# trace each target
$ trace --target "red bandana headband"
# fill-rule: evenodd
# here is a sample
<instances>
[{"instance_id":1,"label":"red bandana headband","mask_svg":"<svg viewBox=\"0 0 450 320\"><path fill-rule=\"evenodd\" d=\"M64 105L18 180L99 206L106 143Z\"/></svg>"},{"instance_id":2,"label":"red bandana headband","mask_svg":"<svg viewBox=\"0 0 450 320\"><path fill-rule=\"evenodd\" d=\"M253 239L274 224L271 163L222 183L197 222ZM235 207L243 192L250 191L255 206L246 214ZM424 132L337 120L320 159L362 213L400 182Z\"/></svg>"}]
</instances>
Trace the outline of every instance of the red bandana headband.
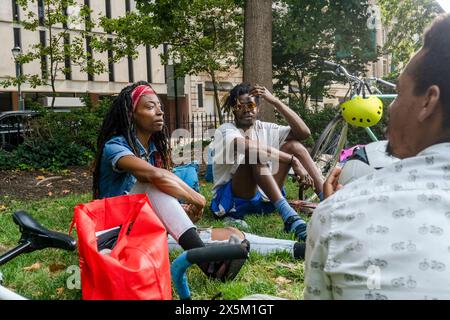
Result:
<instances>
[{"instance_id":1,"label":"red bandana headband","mask_svg":"<svg viewBox=\"0 0 450 320\"><path fill-rule=\"evenodd\" d=\"M144 95L156 95L156 93L152 88L147 85L139 85L132 91L131 95L133 111L134 112L139 101L143 94Z\"/></svg>"}]
</instances>

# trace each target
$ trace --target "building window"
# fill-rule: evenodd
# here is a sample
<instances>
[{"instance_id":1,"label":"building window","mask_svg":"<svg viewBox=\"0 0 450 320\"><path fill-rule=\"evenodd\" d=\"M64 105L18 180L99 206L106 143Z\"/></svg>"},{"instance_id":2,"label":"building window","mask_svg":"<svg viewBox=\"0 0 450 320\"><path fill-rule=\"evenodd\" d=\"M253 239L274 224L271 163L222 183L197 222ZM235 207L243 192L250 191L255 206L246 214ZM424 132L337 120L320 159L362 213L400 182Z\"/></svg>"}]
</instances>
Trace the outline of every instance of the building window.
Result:
<instances>
[{"instance_id":1,"label":"building window","mask_svg":"<svg viewBox=\"0 0 450 320\"><path fill-rule=\"evenodd\" d=\"M128 70L129 82L132 83L134 82L134 75L133 64L133 60L131 56L128 56Z\"/></svg>"},{"instance_id":2,"label":"building window","mask_svg":"<svg viewBox=\"0 0 450 320\"><path fill-rule=\"evenodd\" d=\"M383 59L383 76L387 76L389 72L388 63L387 59Z\"/></svg>"},{"instance_id":3,"label":"building window","mask_svg":"<svg viewBox=\"0 0 450 320\"><path fill-rule=\"evenodd\" d=\"M129 13L131 10L131 5L130 0L125 0L126 13Z\"/></svg>"},{"instance_id":4,"label":"building window","mask_svg":"<svg viewBox=\"0 0 450 320\"><path fill-rule=\"evenodd\" d=\"M93 53L91 45L92 36L87 36L86 39L86 43L87 61L88 65L91 65L93 57ZM94 81L94 77L92 73L90 72L88 72L88 81ZM87 71L92 71L90 70L89 70Z\"/></svg>"},{"instance_id":5,"label":"building window","mask_svg":"<svg viewBox=\"0 0 450 320\"><path fill-rule=\"evenodd\" d=\"M111 1L109 0L105 0L105 9L106 13L105 14L108 19L112 18L111 17ZM108 34L111 34L111 31L107 31Z\"/></svg>"},{"instance_id":6,"label":"building window","mask_svg":"<svg viewBox=\"0 0 450 320\"><path fill-rule=\"evenodd\" d=\"M11 111L13 103L12 102L12 93L10 92L0 92L0 112L7 111Z\"/></svg>"},{"instance_id":7,"label":"building window","mask_svg":"<svg viewBox=\"0 0 450 320\"><path fill-rule=\"evenodd\" d=\"M14 47L21 47L21 32L20 34L21 29L19 28L15 28L13 29L14 35Z\"/></svg>"},{"instance_id":8,"label":"building window","mask_svg":"<svg viewBox=\"0 0 450 320\"><path fill-rule=\"evenodd\" d=\"M164 67L164 75L165 79L164 82L167 83L167 77L168 79L167 70L167 64L165 64ZM163 55L166 56L168 52L168 46L167 44L163 44Z\"/></svg>"},{"instance_id":9,"label":"building window","mask_svg":"<svg viewBox=\"0 0 450 320\"><path fill-rule=\"evenodd\" d=\"M91 31L91 15L90 13L85 16L85 30L87 31ZM84 5L89 8L90 8L90 0L84 0Z\"/></svg>"},{"instance_id":10,"label":"building window","mask_svg":"<svg viewBox=\"0 0 450 320\"><path fill-rule=\"evenodd\" d=\"M45 16L45 12L43 0L38 0L38 13L39 25L42 26L44 25Z\"/></svg>"},{"instance_id":11,"label":"building window","mask_svg":"<svg viewBox=\"0 0 450 320\"><path fill-rule=\"evenodd\" d=\"M109 81L113 82L115 81L114 68L113 56L113 52L112 50L108 50L108 67ZM112 44L112 39L108 39L108 40L110 43L111 46Z\"/></svg>"},{"instance_id":12,"label":"building window","mask_svg":"<svg viewBox=\"0 0 450 320\"><path fill-rule=\"evenodd\" d=\"M48 77L48 72L47 68L48 64L47 59L47 55L41 55L41 76L43 79L47 79ZM43 47L47 46L46 45L46 32L45 30L41 30L39 31L40 41L40 45Z\"/></svg>"},{"instance_id":13,"label":"building window","mask_svg":"<svg viewBox=\"0 0 450 320\"><path fill-rule=\"evenodd\" d=\"M227 82L223 81L225 82L219 82L217 83L217 87L218 91L227 92L231 91L233 89L233 85L231 82ZM214 86L212 81L206 81L205 84L205 91L214 91Z\"/></svg>"},{"instance_id":14,"label":"building window","mask_svg":"<svg viewBox=\"0 0 450 320\"><path fill-rule=\"evenodd\" d=\"M151 51L151 47L148 45L146 45L146 55L147 73L147 81L150 83L152 83L152 66Z\"/></svg>"},{"instance_id":15,"label":"building window","mask_svg":"<svg viewBox=\"0 0 450 320\"><path fill-rule=\"evenodd\" d=\"M323 96L318 96L316 97L311 97L311 99L310 100L314 102L316 105L320 103L323 103Z\"/></svg>"},{"instance_id":16,"label":"building window","mask_svg":"<svg viewBox=\"0 0 450 320\"><path fill-rule=\"evenodd\" d=\"M64 36L64 42L65 62L65 79L67 80L71 80L71 68L70 49L70 36L67 32Z\"/></svg>"},{"instance_id":17,"label":"building window","mask_svg":"<svg viewBox=\"0 0 450 320\"><path fill-rule=\"evenodd\" d=\"M67 4L63 3L62 4L64 17L65 17L62 24L63 24L63 29L68 29L67 20L68 22L68 9Z\"/></svg>"},{"instance_id":18,"label":"building window","mask_svg":"<svg viewBox=\"0 0 450 320\"><path fill-rule=\"evenodd\" d=\"M17 27L18 28L13 28L14 42L14 47L22 47L21 42L21 29ZM20 67L20 71L22 75L23 73L23 67L21 63Z\"/></svg>"},{"instance_id":19,"label":"building window","mask_svg":"<svg viewBox=\"0 0 450 320\"><path fill-rule=\"evenodd\" d=\"M111 18L111 0L105 0L105 10L106 16L107 18Z\"/></svg>"},{"instance_id":20,"label":"building window","mask_svg":"<svg viewBox=\"0 0 450 320\"><path fill-rule=\"evenodd\" d=\"M13 21L20 21L20 14L19 7L16 1L17 0L12 0L12 7Z\"/></svg>"},{"instance_id":21,"label":"building window","mask_svg":"<svg viewBox=\"0 0 450 320\"><path fill-rule=\"evenodd\" d=\"M198 84L198 94L197 92L198 98L198 106L199 108L203 108L204 107L203 98L203 84Z\"/></svg>"}]
</instances>

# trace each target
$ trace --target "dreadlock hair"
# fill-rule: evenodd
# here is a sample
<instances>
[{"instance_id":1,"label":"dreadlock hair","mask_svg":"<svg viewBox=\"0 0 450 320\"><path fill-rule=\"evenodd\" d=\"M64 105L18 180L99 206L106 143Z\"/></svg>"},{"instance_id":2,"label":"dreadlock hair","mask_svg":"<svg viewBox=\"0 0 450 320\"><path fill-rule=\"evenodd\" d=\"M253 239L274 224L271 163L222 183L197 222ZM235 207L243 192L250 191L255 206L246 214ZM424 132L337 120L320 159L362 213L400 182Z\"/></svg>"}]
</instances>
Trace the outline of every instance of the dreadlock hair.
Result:
<instances>
[{"instance_id":1,"label":"dreadlock hair","mask_svg":"<svg viewBox=\"0 0 450 320\"><path fill-rule=\"evenodd\" d=\"M223 112L224 113L228 114L232 113L233 109L233 108L237 103L239 95L240 96L245 94L249 94L252 89L251 85L248 83L242 83L237 85L231 90L227 96L225 96L225 100L221 108ZM259 98L256 98L256 102L258 106L259 103Z\"/></svg>"},{"instance_id":2,"label":"dreadlock hair","mask_svg":"<svg viewBox=\"0 0 450 320\"><path fill-rule=\"evenodd\" d=\"M150 83L143 81L139 81L122 89L118 96L114 99L110 108L104 119L100 133L97 140L97 151L93 165L93 199L99 199L99 189L100 167L103 150L105 143L113 137L122 135L132 149L134 154L139 157L139 150L137 142L136 131L133 119L133 112L131 94L134 89L140 85L145 85L151 87ZM151 140L155 143L155 147L161 156L162 163L164 168L169 170L172 165L170 154L170 149L168 129L165 124L162 131L152 134ZM161 107L164 107L160 99Z\"/></svg>"}]
</instances>

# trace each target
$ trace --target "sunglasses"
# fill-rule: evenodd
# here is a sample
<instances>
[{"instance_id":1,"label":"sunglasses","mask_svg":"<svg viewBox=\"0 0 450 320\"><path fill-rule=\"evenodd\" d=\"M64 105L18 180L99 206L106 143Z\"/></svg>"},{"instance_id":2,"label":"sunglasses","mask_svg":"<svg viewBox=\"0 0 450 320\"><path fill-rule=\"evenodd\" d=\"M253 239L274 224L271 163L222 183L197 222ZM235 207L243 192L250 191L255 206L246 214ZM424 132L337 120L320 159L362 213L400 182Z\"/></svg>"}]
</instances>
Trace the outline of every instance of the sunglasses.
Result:
<instances>
[{"instance_id":1,"label":"sunglasses","mask_svg":"<svg viewBox=\"0 0 450 320\"><path fill-rule=\"evenodd\" d=\"M239 102L241 101L237 100L236 104L233 108L233 110L237 111L238 110L243 110L245 109L250 110L254 110L257 106L256 102L253 100L248 100L244 102Z\"/></svg>"}]
</instances>

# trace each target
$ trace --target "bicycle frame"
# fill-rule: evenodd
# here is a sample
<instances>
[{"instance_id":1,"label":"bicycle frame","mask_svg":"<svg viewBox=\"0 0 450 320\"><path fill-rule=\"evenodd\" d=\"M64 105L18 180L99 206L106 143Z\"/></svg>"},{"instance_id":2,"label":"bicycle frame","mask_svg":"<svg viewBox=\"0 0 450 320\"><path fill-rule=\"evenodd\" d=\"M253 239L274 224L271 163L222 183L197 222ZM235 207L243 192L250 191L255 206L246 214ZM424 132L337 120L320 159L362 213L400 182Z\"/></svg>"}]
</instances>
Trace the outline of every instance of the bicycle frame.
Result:
<instances>
[{"instance_id":1,"label":"bicycle frame","mask_svg":"<svg viewBox=\"0 0 450 320\"><path fill-rule=\"evenodd\" d=\"M30 241L19 245L8 251L1 256L0 257L0 266L4 264L13 259L19 255L28 251L28 249L31 245ZM1 285L3 279L2 278L2 274L0 271L0 300L27 300L26 298L6 288Z\"/></svg>"},{"instance_id":2,"label":"bicycle frame","mask_svg":"<svg viewBox=\"0 0 450 320\"><path fill-rule=\"evenodd\" d=\"M3 300L28 300L28 299L0 285L0 301Z\"/></svg>"},{"instance_id":3,"label":"bicycle frame","mask_svg":"<svg viewBox=\"0 0 450 320\"><path fill-rule=\"evenodd\" d=\"M14 248L10 250L1 256L0 257L0 265L2 265L9 261L13 259L17 256L27 251L31 244L30 242L26 242L28 243L21 244ZM3 280L1 271L0 274L0 300L26 300L26 298L2 286L1 284Z\"/></svg>"}]
</instances>

